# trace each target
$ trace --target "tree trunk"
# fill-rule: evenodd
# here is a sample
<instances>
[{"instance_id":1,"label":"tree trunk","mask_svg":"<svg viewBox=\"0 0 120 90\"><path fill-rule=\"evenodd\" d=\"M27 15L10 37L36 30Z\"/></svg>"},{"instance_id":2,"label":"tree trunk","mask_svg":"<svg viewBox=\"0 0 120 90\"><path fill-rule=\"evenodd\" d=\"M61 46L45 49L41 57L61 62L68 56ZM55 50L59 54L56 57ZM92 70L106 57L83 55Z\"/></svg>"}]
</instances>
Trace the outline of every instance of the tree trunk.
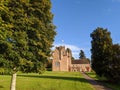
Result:
<instances>
[{"instance_id":1,"label":"tree trunk","mask_svg":"<svg viewBox=\"0 0 120 90\"><path fill-rule=\"evenodd\" d=\"M11 79L11 83L10 90L16 90L16 77L17 73L15 73L17 72L13 73Z\"/></svg>"}]
</instances>

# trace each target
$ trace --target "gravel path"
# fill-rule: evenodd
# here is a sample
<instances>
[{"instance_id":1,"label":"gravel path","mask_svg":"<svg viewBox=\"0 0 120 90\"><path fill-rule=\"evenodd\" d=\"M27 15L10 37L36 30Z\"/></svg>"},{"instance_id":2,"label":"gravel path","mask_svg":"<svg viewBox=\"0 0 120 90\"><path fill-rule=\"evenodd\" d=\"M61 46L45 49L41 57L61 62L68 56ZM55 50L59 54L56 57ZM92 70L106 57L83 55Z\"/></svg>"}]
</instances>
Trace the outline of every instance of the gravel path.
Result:
<instances>
[{"instance_id":1,"label":"gravel path","mask_svg":"<svg viewBox=\"0 0 120 90\"><path fill-rule=\"evenodd\" d=\"M113 90L109 88L104 86L103 84L97 81L92 78L91 78L87 75L85 73L81 72L81 73L88 82L93 85L93 87L97 90Z\"/></svg>"}]
</instances>

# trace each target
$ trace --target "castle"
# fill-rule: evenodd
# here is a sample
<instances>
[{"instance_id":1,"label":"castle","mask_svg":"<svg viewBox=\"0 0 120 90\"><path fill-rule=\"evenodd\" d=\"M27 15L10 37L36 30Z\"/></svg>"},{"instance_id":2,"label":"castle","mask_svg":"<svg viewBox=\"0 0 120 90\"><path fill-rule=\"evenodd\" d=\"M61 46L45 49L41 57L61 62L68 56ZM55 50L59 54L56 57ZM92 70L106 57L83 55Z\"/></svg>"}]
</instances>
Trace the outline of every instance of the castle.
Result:
<instances>
[{"instance_id":1,"label":"castle","mask_svg":"<svg viewBox=\"0 0 120 90\"><path fill-rule=\"evenodd\" d=\"M65 46L59 46L61 47L56 47L52 54L53 58L52 63L52 71L66 71L79 72L77 71L82 72L90 72L91 70L90 62L86 59L76 60L72 60L72 53L70 49L69 48L65 49Z\"/></svg>"}]
</instances>

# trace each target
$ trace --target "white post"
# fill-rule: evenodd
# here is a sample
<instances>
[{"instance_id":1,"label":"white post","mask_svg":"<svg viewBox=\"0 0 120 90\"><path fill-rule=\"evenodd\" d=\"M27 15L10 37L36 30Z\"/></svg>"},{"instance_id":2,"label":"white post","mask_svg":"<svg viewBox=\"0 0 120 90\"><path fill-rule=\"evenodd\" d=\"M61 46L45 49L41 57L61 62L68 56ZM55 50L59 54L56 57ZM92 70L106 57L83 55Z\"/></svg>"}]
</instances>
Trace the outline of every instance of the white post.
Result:
<instances>
[{"instance_id":1,"label":"white post","mask_svg":"<svg viewBox=\"0 0 120 90\"><path fill-rule=\"evenodd\" d=\"M16 90L16 75L18 74L14 73L13 74L11 78L11 83L10 90Z\"/></svg>"}]
</instances>

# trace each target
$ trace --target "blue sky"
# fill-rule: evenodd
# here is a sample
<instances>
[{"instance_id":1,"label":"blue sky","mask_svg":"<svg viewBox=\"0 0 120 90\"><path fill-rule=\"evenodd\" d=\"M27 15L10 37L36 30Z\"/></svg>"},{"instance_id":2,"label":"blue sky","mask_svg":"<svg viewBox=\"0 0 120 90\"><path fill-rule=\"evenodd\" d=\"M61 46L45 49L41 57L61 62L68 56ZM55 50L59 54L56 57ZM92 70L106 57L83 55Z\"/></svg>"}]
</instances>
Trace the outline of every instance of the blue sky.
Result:
<instances>
[{"instance_id":1,"label":"blue sky","mask_svg":"<svg viewBox=\"0 0 120 90\"><path fill-rule=\"evenodd\" d=\"M120 0L51 0L52 2L52 12L54 15L53 23L55 24L57 28L56 27L57 34L55 38L54 45L54 46L58 46L63 45L71 49L74 58L78 58L79 57L79 53L81 49L85 52L86 57L90 58L91 56L91 51L90 53L91 46L91 42L90 33L91 33L98 27L106 28L111 32L111 36L113 40L113 43L119 43L120 45Z\"/></svg>"}]
</instances>

